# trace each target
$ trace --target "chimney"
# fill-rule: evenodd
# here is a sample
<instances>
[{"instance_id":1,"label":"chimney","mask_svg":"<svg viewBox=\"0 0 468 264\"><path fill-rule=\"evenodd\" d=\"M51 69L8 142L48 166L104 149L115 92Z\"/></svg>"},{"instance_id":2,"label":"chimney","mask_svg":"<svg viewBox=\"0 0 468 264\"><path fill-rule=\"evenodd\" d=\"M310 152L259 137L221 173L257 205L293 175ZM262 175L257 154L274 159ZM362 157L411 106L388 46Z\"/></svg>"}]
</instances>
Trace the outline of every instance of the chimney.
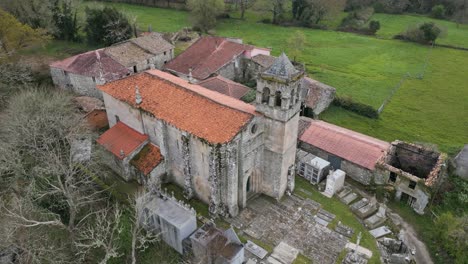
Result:
<instances>
[{"instance_id":1,"label":"chimney","mask_svg":"<svg viewBox=\"0 0 468 264\"><path fill-rule=\"evenodd\" d=\"M125 157L125 154L123 150L121 148L120 153L120 157L123 158Z\"/></svg>"},{"instance_id":2,"label":"chimney","mask_svg":"<svg viewBox=\"0 0 468 264\"><path fill-rule=\"evenodd\" d=\"M192 68L189 68L189 72L188 79L189 83L194 84L195 82L195 81L192 75Z\"/></svg>"},{"instance_id":3,"label":"chimney","mask_svg":"<svg viewBox=\"0 0 468 264\"><path fill-rule=\"evenodd\" d=\"M135 86L136 93L135 98L136 105L140 105L142 102L142 97L139 91L139 87L137 86Z\"/></svg>"}]
</instances>

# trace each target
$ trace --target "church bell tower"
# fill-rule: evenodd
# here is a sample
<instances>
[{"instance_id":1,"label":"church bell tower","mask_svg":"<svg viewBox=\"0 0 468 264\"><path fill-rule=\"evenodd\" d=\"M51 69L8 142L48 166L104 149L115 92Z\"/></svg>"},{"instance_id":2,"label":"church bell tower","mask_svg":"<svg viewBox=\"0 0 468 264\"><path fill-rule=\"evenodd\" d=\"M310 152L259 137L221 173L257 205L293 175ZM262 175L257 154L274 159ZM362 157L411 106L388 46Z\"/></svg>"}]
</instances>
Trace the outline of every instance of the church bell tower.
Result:
<instances>
[{"instance_id":1,"label":"church bell tower","mask_svg":"<svg viewBox=\"0 0 468 264\"><path fill-rule=\"evenodd\" d=\"M296 69L286 55L283 52L266 71L260 73L257 81L256 106L256 110L263 114L264 132L264 150L262 188L262 192L279 200L287 190L292 192L294 188L294 171L300 108L302 99L302 79L305 73Z\"/></svg>"}]
</instances>

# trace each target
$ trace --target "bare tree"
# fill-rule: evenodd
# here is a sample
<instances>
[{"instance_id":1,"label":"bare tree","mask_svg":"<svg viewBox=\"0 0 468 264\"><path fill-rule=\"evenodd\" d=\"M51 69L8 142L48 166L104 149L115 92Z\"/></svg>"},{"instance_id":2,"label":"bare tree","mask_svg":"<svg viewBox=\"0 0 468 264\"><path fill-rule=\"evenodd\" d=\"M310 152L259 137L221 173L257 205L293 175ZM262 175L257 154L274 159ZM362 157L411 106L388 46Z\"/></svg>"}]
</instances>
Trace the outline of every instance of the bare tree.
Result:
<instances>
[{"instance_id":1,"label":"bare tree","mask_svg":"<svg viewBox=\"0 0 468 264\"><path fill-rule=\"evenodd\" d=\"M74 243L74 244L78 251L77 254L82 261L96 250L99 250L103 255L103 256L99 263L103 264L107 263L110 259L122 256L122 254L119 250L119 234L122 232L123 228L121 224L122 216L122 212L117 203L115 206L111 207L110 206L98 212L94 216L93 221L88 221L85 225L80 227L77 234L77 238Z\"/></svg>"},{"instance_id":2,"label":"bare tree","mask_svg":"<svg viewBox=\"0 0 468 264\"><path fill-rule=\"evenodd\" d=\"M245 14L246 10L247 10L253 7L256 2L256 0L236 0L235 2L239 7L241 14L241 18L244 19Z\"/></svg>"},{"instance_id":3,"label":"bare tree","mask_svg":"<svg viewBox=\"0 0 468 264\"><path fill-rule=\"evenodd\" d=\"M150 230L146 230L144 223L146 221L146 217L144 213L144 200L146 195L144 191L139 191L135 193L134 197L131 197L129 200L131 206L132 214L132 255L132 264L137 264L137 259L136 255L137 251L144 251L153 243L157 242L159 238L159 235L154 233Z\"/></svg>"}]
</instances>

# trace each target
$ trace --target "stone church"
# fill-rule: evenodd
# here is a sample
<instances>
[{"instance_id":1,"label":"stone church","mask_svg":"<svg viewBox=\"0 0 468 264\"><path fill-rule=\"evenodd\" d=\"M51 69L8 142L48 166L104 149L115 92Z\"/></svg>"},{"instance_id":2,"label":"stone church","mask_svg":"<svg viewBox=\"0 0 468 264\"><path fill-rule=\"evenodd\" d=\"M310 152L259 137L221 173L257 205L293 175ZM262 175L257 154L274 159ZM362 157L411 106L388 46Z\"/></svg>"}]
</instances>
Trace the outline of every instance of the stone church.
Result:
<instances>
[{"instance_id":1,"label":"stone church","mask_svg":"<svg viewBox=\"0 0 468 264\"><path fill-rule=\"evenodd\" d=\"M294 171L300 107L303 99L302 84L304 73L295 68L285 54L281 54L270 67L258 75L255 103L249 105L237 99L202 87L168 73L157 70L151 70L114 81L98 87L102 93L107 112L110 128L98 139L98 143L108 150L112 167L128 179L134 178L156 189L161 182L172 182L182 187L187 198L196 197L209 205L210 213L217 215L235 216L246 204L249 197L259 193L278 199L294 189Z\"/></svg>"}]
</instances>

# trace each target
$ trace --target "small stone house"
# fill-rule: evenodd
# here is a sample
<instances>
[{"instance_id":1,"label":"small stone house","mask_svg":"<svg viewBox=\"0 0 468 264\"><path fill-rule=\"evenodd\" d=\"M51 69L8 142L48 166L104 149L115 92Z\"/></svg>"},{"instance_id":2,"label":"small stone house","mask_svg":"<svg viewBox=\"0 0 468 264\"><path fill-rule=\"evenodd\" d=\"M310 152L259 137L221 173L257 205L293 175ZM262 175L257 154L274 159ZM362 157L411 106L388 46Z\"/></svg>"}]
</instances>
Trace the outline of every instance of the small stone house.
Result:
<instances>
[{"instance_id":1,"label":"small stone house","mask_svg":"<svg viewBox=\"0 0 468 264\"><path fill-rule=\"evenodd\" d=\"M188 82L171 74L157 70L151 70L100 86L107 112L110 129L98 140L114 157L113 161L123 164L111 166L127 179L136 177L132 171L132 160L137 160L145 145L152 144L159 149L163 160L159 164L150 158L151 166L160 177L151 183L172 182L183 188L187 198L196 197L207 204L212 215L238 215L239 209L245 207L248 199L259 192L279 200L287 192L292 192L294 188L294 173L299 113L302 101L301 82L304 73L297 70L283 53L268 70L259 75L256 92L256 101L252 104L247 104L237 99ZM106 136L107 133L113 134L121 136Z\"/></svg>"},{"instance_id":2,"label":"small stone house","mask_svg":"<svg viewBox=\"0 0 468 264\"><path fill-rule=\"evenodd\" d=\"M423 214L425 208L429 201L430 197L431 189L437 185L439 180L445 172L446 162L446 155L425 147L396 140L392 144L387 154L379 161L377 166L389 172L387 183L393 186L395 190L395 199L403 201L410 205L418 214Z\"/></svg>"},{"instance_id":3,"label":"small stone house","mask_svg":"<svg viewBox=\"0 0 468 264\"><path fill-rule=\"evenodd\" d=\"M198 81L204 80L216 75L220 75L231 80L241 80L244 73L244 59L251 59L259 54L270 55L270 50L249 45L243 44L241 40L237 39L232 39L219 37L207 36L199 39L187 49L164 67L165 70L185 80L189 80L189 75Z\"/></svg>"},{"instance_id":4,"label":"small stone house","mask_svg":"<svg viewBox=\"0 0 468 264\"><path fill-rule=\"evenodd\" d=\"M335 97L336 92L335 88L325 84L317 81L308 77L303 78L304 94L304 106L303 110L302 115L309 117L317 117L325 110L326 110L333 101Z\"/></svg>"},{"instance_id":5,"label":"small stone house","mask_svg":"<svg viewBox=\"0 0 468 264\"><path fill-rule=\"evenodd\" d=\"M125 67L133 73L141 72L150 69L160 69L168 62L174 58L174 46L164 39L162 35L155 32L153 32L146 35L115 44L105 49L106 54Z\"/></svg>"},{"instance_id":6,"label":"small stone house","mask_svg":"<svg viewBox=\"0 0 468 264\"><path fill-rule=\"evenodd\" d=\"M57 61L50 64L50 72L54 85L66 90L70 90L79 95L95 97L102 100L102 95L100 91L96 89L96 85L102 85L106 83L126 77L136 72L140 72L152 68L160 69L163 65L174 57L174 46L169 43L159 33L150 33L150 34L123 42L107 48L91 51L68 58L61 61Z\"/></svg>"},{"instance_id":7,"label":"small stone house","mask_svg":"<svg viewBox=\"0 0 468 264\"><path fill-rule=\"evenodd\" d=\"M100 91L96 89L96 85L101 85L107 82L122 78L131 74L131 72L106 54L103 49L99 49L74 56L61 61L57 61L50 64L50 72L54 85L66 90L70 90L79 95L95 97L102 99Z\"/></svg>"}]
</instances>

